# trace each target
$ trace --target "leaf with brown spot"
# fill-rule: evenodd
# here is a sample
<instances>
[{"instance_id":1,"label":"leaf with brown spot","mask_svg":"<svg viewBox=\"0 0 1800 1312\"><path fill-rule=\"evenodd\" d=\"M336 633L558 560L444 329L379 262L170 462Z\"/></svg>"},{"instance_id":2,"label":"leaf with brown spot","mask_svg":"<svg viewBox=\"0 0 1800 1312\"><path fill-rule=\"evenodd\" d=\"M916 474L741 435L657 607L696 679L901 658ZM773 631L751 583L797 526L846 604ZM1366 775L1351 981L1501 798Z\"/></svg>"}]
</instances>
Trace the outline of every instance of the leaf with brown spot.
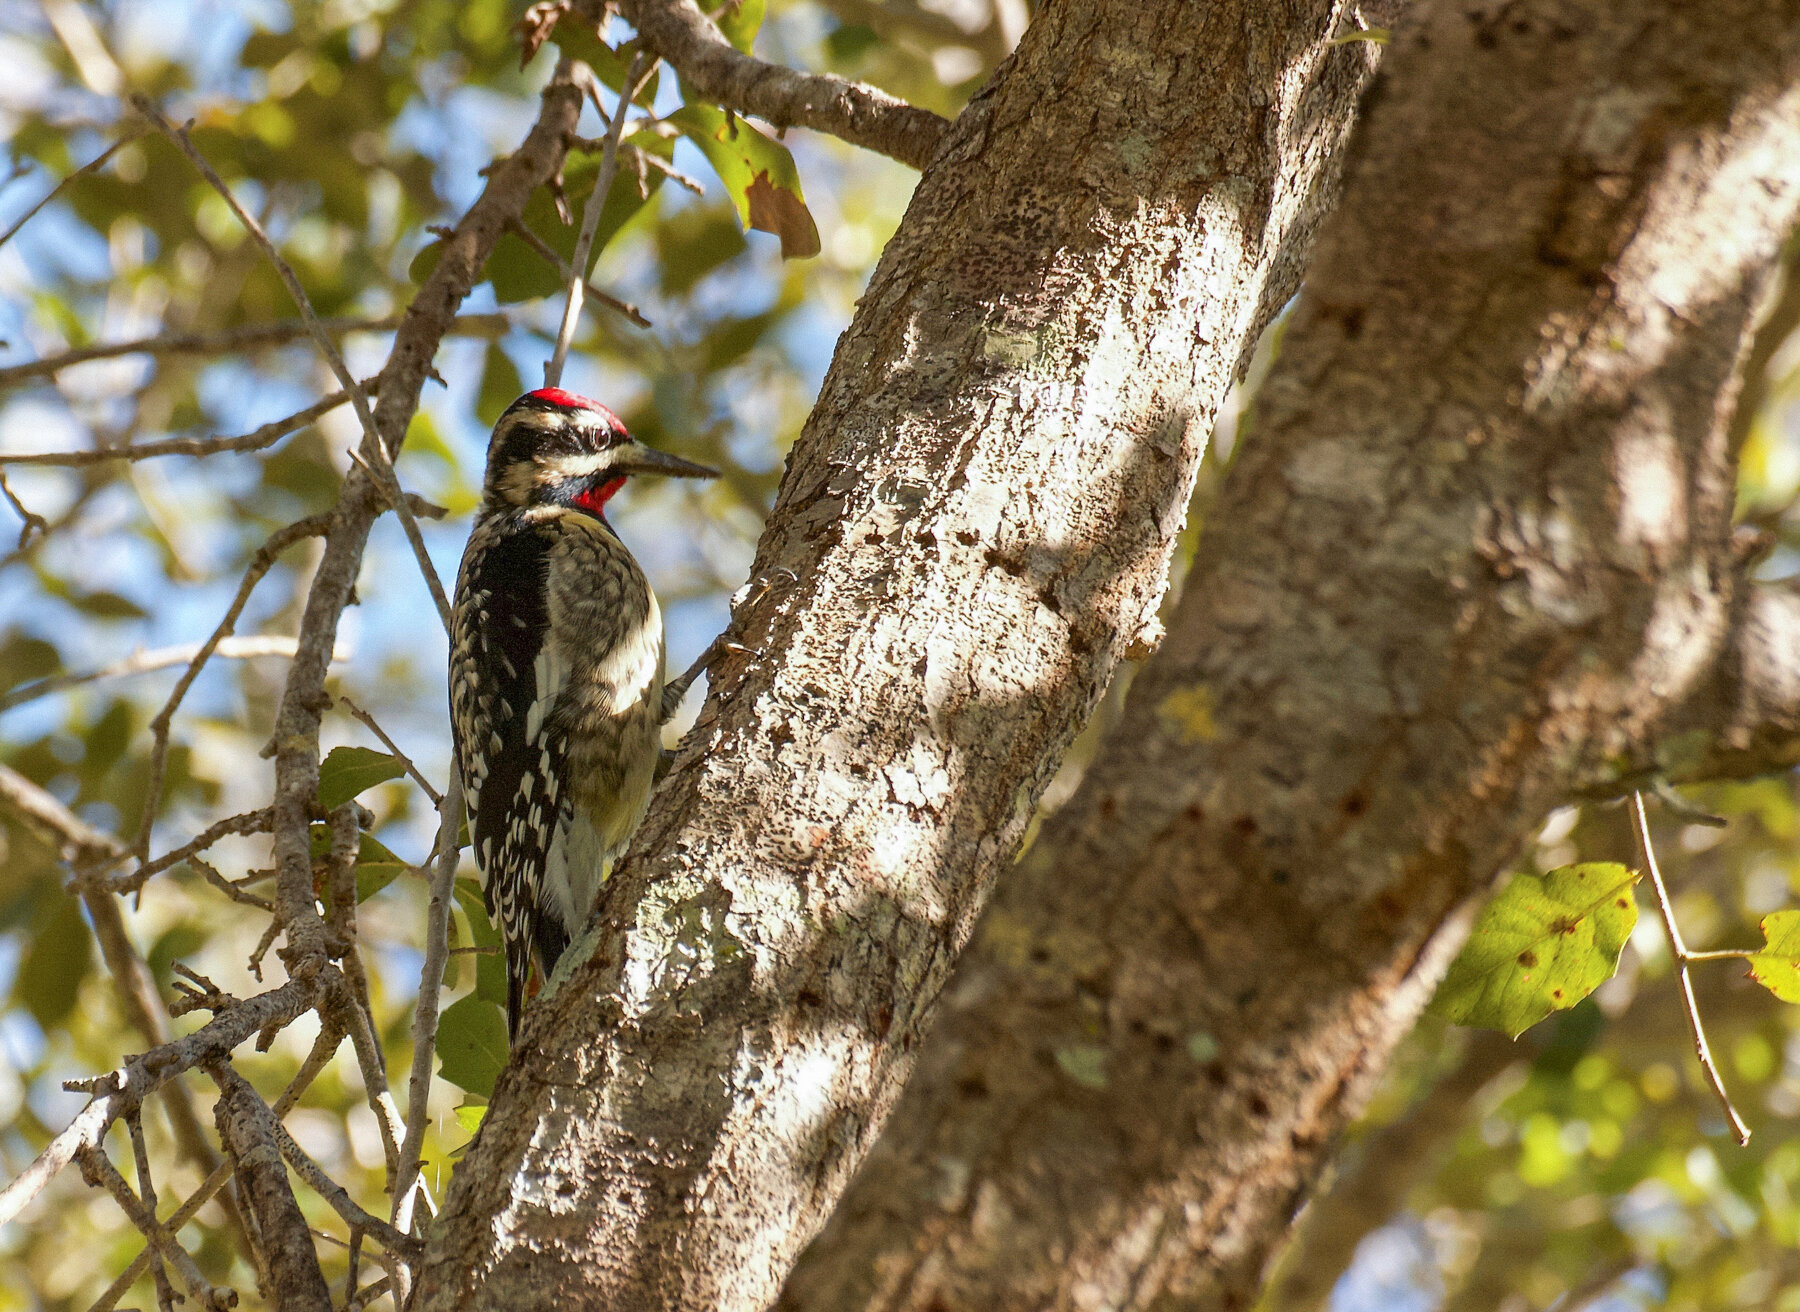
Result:
<instances>
[{"instance_id":1,"label":"leaf with brown spot","mask_svg":"<svg viewBox=\"0 0 1800 1312\"><path fill-rule=\"evenodd\" d=\"M769 232L781 238L783 258L803 258L818 254L821 248L817 227L806 206L792 156L783 145L738 117L729 117L715 106L691 102L666 119L698 146L729 193L744 227Z\"/></svg>"},{"instance_id":2,"label":"leaf with brown spot","mask_svg":"<svg viewBox=\"0 0 1800 1312\"><path fill-rule=\"evenodd\" d=\"M1800 1002L1800 911L1786 910L1772 913L1760 922L1766 945L1764 950L1749 956L1749 976L1784 1002Z\"/></svg>"},{"instance_id":3,"label":"leaf with brown spot","mask_svg":"<svg viewBox=\"0 0 1800 1312\"><path fill-rule=\"evenodd\" d=\"M1451 965L1431 1007L1457 1023L1500 1029L1515 1036L1553 1012L1578 1003L1615 972L1620 952L1637 920L1636 902L1627 892L1640 876L1619 863L1586 863L1559 868L1542 875L1521 872L1484 908L1462 952Z\"/></svg>"}]
</instances>

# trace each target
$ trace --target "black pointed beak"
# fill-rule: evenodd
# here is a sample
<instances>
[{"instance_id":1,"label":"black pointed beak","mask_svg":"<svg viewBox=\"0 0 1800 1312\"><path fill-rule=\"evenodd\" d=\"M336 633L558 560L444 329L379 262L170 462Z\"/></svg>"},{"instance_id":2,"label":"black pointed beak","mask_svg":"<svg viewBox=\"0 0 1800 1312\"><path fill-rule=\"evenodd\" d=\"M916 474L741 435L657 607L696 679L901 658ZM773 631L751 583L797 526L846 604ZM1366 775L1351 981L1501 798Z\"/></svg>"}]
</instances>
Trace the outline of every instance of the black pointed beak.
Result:
<instances>
[{"instance_id":1,"label":"black pointed beak","mask_svg":"<svg viewBox=\"0 0 1800 1312\"><path fill-rule=\"evenodd\" d=\"M718 478L720 471L644 445L634 440L617 453L609 468L608 473L636 475L657 475L693 478Z\"/></svg>"}]
</instances>

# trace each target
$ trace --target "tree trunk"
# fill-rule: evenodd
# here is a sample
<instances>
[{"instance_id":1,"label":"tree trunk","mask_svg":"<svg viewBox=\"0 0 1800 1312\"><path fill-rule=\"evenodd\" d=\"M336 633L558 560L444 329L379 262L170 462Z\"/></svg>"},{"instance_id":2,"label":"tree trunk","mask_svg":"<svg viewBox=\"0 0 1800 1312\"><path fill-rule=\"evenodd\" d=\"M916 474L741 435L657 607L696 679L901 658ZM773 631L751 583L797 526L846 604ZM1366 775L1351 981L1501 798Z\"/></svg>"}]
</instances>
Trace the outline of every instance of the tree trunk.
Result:
<instances>
[{"instance_id":1,"label":"tree trunk","mask_svg":"<svg viewBox=\"0 0 1800 1312\"><path fill-rule=\"evenodd\" d=\"M1460 944L1470 909L1553 804L1656 761L1668 723L1702 729L1685 762L1767 747L1766 761L1793 760L1793 680L1761 673L1797 614L1791 595L1748 602L1732 544L1734 371L1800 195L1799 6L1767 0L1517 0L1439 6L1391 52L1345 191L1249 433L1208 523L1167 642L1133 683L1122 718L1078 790L1002 884L886 1135L785 1292L783 1307L809 1310L1243 1307L1326 1153ZM1787 742L1770 743L1737 717L1761 695Z\"/></svg>"},{"instance_id":2,"label":"tree trunk","mask_svg":"<svg viewBox=\"0 0 1800 1312\"><path fill-rule=\"evenodd\" d=\"M1329 43L1348 7L1336 0L1191 4L1173 0L1047 4L1008 64L956 122L876 272L791 461L731 635L758 653L717 670L709 705L560 985L529 1011L522 1041L434 1230L417 1306L758 1309L774 1298L793 1258L826 1217L901 1087L916 1040L995 876L1011 859L1040 793L1122 655L1148 637L1212 413L1262 326L1292 294L1374 46Z\"/></svg>"}]
</instances>

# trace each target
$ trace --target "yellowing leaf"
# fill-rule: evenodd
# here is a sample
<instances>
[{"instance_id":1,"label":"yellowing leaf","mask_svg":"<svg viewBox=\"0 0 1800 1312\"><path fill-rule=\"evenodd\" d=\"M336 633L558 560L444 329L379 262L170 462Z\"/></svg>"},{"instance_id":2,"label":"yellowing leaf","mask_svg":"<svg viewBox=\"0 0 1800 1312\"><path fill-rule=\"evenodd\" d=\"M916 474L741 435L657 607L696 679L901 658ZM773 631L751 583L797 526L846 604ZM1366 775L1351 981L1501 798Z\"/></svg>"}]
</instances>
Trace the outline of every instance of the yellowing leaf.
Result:
<instances>
[{"instance_id":1,"label":"yellowing leaf","mask_svg":"<svg viewBox=\"0 0 1800 1312\"><path fill-rule=\"evenodd\" d=\"M781 237L783 258L803 258L818 254L821 248L816 225L805 204L793 158L784 146L740 118L731 118L715 106L691 102L666 119L699 147L730 194L743 226L769 232Z\"/></svg>"},{"instance_id":2,"label":"yellowing leaf","mask_svg":"<svg viewBox=\"0 0 1800 1312\"><path fill-rule=\"evenodd\" d=\"M1772 913L1759 922L1766 944L1765 950L1749 956L1749 976L1783 1001L1800 1004L1800 911L1786 910Z\"/></svg>"},{"instance_id":3,"label":"yellowing leaf","mask_svg":"<svg viewBox=\"0 0 1800 1312\"><path fill-rule=\"evenodd\" d=\"M1606 862L1565 866L1541 875L1520 872L1483 910L1464 949L1452 963L1431 1007L1456 1023L1503 1030L1515 1037L1555 1010L1570 1008L1614 974L1620 952L1637 920L1637 907L1630 888L1640 876L1621 864Z\"/></svg>"}]
</instances>

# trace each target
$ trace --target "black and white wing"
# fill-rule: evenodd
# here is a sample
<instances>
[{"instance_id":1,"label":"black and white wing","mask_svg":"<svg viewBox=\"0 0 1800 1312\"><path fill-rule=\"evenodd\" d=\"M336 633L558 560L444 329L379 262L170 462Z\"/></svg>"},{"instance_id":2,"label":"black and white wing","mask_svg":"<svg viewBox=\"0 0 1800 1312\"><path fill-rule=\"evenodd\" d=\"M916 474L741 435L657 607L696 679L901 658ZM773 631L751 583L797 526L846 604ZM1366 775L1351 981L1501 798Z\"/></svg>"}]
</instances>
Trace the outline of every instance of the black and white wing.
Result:
<instances>
[{"instance_id":1,"label":"black and white wing","mask_svg":"<svg viewBox=\"0 0 1800 1312\"><path fill-rule=\"evenodd\" d=\"M549 639L547 576L553 529L498 520L477 528L465 553L453 622L450 681L453 735L468 808L474 853L483 875L487 907L500 926L507 961L509 1035L516 1038L534 948L547 973L566 944L566 928L545 906L543 873L559 827L565 822L563 742L553 713L569 673Z\"/></svg>"}]
</instances>

